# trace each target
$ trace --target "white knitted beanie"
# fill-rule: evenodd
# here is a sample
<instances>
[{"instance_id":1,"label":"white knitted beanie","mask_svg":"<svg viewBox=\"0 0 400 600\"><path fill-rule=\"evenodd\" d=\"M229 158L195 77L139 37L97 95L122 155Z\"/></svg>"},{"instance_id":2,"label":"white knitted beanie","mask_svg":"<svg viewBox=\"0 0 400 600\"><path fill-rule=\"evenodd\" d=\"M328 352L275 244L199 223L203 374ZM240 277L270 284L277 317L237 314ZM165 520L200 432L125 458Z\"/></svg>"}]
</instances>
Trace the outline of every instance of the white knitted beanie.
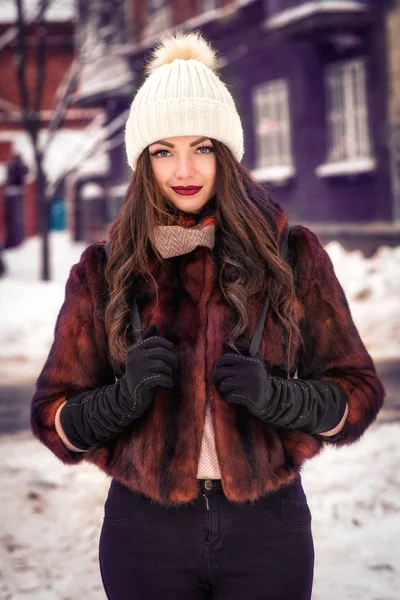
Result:
<instances>
[{"instance_id":1,"label":"white knitted beanie","mask_svg":"<svg viewBox=\"0 0 400 600\"><path fill-rule=\"evenodd\" d=\"M149 145L161 139L176 136L206 136L224 142L240 163L244 152L242 125L232 97L225 85L216 74L216 53L208 42L197 32L187 34L180 32L173 36L162 39L154 51L153 55L146 68L148 76L133 100L125 129L125 143L129 166L135 171L137 161L142 151Z\"/></svg>"}]
</instances>

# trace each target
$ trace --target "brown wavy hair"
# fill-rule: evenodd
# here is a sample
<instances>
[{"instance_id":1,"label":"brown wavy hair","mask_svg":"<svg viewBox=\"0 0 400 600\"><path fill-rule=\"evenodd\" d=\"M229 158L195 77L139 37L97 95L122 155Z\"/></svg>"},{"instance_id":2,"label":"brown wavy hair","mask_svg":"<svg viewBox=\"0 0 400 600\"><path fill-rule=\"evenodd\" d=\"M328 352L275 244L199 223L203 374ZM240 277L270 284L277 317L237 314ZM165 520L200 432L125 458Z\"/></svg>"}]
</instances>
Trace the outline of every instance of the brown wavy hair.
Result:
<instances>
[{"instance_id":1,"label":"brown wavy hair","mask_svg":"<svg viewBox=\"0 0 400 600\"><path fill-rule=\"evenodd\" d=\"M217 172L215 201L216 227L216 243L219 247L219 284L226 300L236 311L237 321L230 332L226 343L235 351L234 340L246 332L249 324L248 305L249 296L258 293L270 293L270 310L275 312L287 334L287 361L290 354L290 348L294 336L301 341L301 334L296 320L293 316L295 294L292 268L280 258L277 225L282 209L268 198L266 191L236 159L226 145L210 137L215 150ZM149 152L147 147L139 157L136 169L132 175L120 213L110 228L110 248L105 273L109 294L105 315L105 322L111 357L118 363L124 363L129 342L130 314L133 274L141 277L144 282L153 281L155 293L158 299L158 287L153 272L164 261L155 248L153 232L156 224L166 224L170 205L153 175Z\"/></svg>"}]
</instances>

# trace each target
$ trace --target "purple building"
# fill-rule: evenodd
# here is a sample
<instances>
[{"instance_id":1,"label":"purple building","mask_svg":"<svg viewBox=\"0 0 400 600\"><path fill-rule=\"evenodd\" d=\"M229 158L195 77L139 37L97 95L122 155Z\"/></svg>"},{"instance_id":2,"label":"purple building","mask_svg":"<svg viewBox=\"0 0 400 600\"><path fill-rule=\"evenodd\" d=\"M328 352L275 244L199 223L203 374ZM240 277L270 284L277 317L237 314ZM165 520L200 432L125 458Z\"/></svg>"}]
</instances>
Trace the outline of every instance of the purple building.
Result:
<instances>
[{"instance_id":1,"label":"purple building","mask_svg":"<svg viewBox=\"0 0 400 600\"><path fill-rule=\"evenodd\" d=\"M383 243L395 245L400 244L400 232L395 223L400 211L391 170L393 162L389 149L390 129L388 113L387 55L385 18L389 2L360 0L234 0L230 2L203 2L205 11L185 21L171 23L165 15L174 2L150 2L153 11L163 11L163 22L190 30L201 29L222 55L219 69L222 77L229 85L241 115L245 133L245 154L242 163L269 188L271 194L287 211L291 222L301 222L312 227L324 242L338 238L347 248L362 248L368 255ZM136 88L143 82L143 64L157 37L142 40L139 34L138 42L125 47L125 56L134 75ZM111 150L111 185L121 184L127 178L124 149L121 145ZM129 107L130 97L121 96L112 102L104 94L103 105L121 112Z\"/></svg>"}]
</instances>

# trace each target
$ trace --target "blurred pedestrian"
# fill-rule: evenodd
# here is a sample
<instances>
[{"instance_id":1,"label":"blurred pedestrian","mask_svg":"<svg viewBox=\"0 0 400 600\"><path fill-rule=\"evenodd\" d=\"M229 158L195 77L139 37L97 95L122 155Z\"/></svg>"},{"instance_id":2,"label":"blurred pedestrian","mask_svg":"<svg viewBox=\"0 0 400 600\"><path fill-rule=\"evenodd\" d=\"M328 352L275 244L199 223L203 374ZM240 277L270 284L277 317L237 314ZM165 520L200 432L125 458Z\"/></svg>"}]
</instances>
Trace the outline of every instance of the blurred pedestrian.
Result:
<instances>
[{"instance_id":1,"label":"blurred pedestrian","mask_svg":"<svg viewBox=\"0 0 400 600\"><path fill-rule=\"evenodd\" d=\"M14 151L10 159L7 164L7 176L4 194L4 211L5 231L4 248L10 248L17 247L24 241L25 233L24 187L25 179L29 169L22 159L18 152Z\"/></svg>"},{"instance_id":2,"label":"blurred pedestrian","mask_svg":"<svg viewBox=\"0 0 400 600\"><path fill-rule=\"evenodd\" d=\"M29 170L27 166L22 159L18 152L14 152L7 164L7 186L23 187L25 180L27 174Z\"/></svg>"},{"instance_id":3,"label":"blurred pedestrian","mask_svg":"<svg viewBox=\"0 0 400 600\"><path fill-rule=\"evenodd\" d=\"M345 296L329 257L313 231L296 224L289 233L286 213L240 163L244 151L242 125L232 97L216 71L216 53L200 33L178 33L161 41L146 68L147 78L133 100L126 128L127 157L133 172L124 203L110 230L109 254L104 241L90 244L70 273L51 351L38 380L31 411L32 432L64 463L93 462L112 478L106 502L99 551L100 567L107 598L114 600L152 599L167 600L206 598L235 599L310 600L314 566L311 514L300 476L301 467L328 443L339 447L357 441L377 416L385 393L372 361L353 322Z\"/></svg>"}]
</instances>

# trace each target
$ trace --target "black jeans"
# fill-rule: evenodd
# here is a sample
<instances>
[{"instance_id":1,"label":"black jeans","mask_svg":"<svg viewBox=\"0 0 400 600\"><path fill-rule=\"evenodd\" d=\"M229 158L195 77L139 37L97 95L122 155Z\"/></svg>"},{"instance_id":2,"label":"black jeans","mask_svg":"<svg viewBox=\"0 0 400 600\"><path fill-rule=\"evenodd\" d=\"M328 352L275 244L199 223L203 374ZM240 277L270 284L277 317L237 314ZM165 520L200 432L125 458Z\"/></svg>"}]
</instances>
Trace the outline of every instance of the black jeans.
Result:
<instances>
[{"instance_id":1,"label":"black jeans","mask_svg":"<svg viewBox=\"0 0 400 600\"><path fill-rule=\"evenodd\" d=\"M112 481L105 507L105 515L101 533L99 558L103 583L108 600L198 600L202 599L231 600L310 600L314 567L314 548L311 527L311 516L299 474L293 482L268 497L242 505L234 504L225 498L220 480L198 480L202 493L193 504L170 508L162 507L141 494L135 493L116 481Z\"/></svg>"}]
</instances>

